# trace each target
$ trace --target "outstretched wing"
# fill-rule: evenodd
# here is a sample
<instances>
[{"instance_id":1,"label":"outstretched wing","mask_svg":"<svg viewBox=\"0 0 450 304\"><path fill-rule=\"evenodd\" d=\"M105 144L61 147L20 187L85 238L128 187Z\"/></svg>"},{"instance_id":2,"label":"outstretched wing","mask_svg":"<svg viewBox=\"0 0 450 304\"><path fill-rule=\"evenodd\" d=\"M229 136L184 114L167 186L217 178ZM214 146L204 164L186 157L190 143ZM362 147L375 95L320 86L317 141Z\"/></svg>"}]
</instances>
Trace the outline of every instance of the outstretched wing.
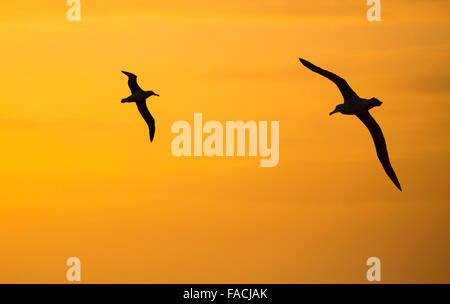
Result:
<instances>
[{"instance_id":1,"label":"outstretched wing","mask_svg":"<svg viewBox=\"0 0 450 304\"><path fill-rule=\"evenodd\" d=\"M146 122L149 128L150 138L150 139L152 142L154 137L155 131L155 121L151 114L150 113L146 105L146 104L145 100L144 102L136 102L137 107L140 113Z\"/></svg>"},{"instance_id":2,"label":"outstretched wing","mask_svg":"<svg viewBox=\"0 0 450 304\"><path fill-rule=\"evenodd\" d=\"M397 187L398 189L402 190L401 186L397 177L391 165L389 158L387 149L386 142L381 129L375 119L371 116L369 112L366 112L362 114L357 114L357 116L365 125L369 130L375 144L377 155L385 171L390 178Z\"/></svg>"},{"instance_id":3,"label":"outstretched wing","mask_svg":"<svg viewBox=\"0 0 450 304\"><path fill-rule=\"evenodd\" d=\"M314 72L319 74L327 78L335 83L338 87L341 93L344 98L344 102L348 101L349 97L351 99L358 96L352 89L344 79L332 73L314 65L308 61L304 60L305 59L300 58L300 62L306 67Z\"/></svg>"},{"instance_id":4,"label":"outstretched wing","mask_svg":"<svg viewBox=\"0 0 450 304\"><path fill-rule=\"evenodd\" d=\"M137 76L131 73L124 71L121 72L128 76L128 85L133 95L136 91L140 91L141 89L137 83Z\"/></svg>"}]
</instances>

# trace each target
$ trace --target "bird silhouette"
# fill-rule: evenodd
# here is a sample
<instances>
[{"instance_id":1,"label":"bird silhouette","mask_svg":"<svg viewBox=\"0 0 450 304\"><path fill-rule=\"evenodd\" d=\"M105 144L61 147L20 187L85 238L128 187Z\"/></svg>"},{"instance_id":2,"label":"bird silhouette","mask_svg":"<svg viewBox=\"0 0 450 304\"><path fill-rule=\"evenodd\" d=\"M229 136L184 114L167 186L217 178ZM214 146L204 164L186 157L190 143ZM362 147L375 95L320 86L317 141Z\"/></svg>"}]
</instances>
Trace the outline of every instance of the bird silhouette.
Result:
<instances>
[{"instance_id":1,"label":"bird silhouette","mask_svg":"<svg viewBox=\"0 0 450 304\"><path fill-rule=\"evenodd\" d=\"M153 117L150 113L147 107L146 103L146 99L152 96L160 96L152 91L143 91L137 83L137 76L131 73L124 71L121 72L128 76L128 85L130 89L132 94L128 97L121 100L122 103L135 102L140 113L142 117L143 117L149 128L150 140L152 142L154 137L155 131L155 121Z\"/></svg>"},{"instance_id":2,"label":"bird silhouette","mask_svg":"<svg viewBox=\"0 0 450 304\"><path fill-rule=\"evenodd\" d=\"M344 79L309 62L301 58L300 57L300 62L306 67L312 71L321 75L327 78L336 84L340 91L344 99L344 103L336 106L336 108L328 115L331 115L338 112L347 115L356 115L369 130L375 145L377 155L386 173L401 192L402 189L398 179L391 165L389 158L385 139L381 129L378 124L368 111L375 106L381 106L382 102L376 98L366 99L360 98L352 89Z\"/></svg>"}]
</instances>

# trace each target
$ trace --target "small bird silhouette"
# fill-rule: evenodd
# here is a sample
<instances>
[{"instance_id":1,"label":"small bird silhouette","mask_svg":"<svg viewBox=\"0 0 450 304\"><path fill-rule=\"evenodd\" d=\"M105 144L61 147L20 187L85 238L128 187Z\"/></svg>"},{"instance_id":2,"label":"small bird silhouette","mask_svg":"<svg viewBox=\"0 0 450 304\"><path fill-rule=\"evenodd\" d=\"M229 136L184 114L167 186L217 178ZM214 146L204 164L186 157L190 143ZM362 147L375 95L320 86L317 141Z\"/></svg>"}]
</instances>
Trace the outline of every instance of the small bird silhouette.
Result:
<instances>
[{"instance_id":1,"label":"small bird silhouette","mask_svg":"<svg viewBox=\"0 0 450 304\"><path fill-rule=\"evenodd\" d=\"M376 98L366 99L360 98L352 89L344 79L330 72L320 68L305 60L300 57L300 62L306 67L314 72L326 77L337 85L344 99L344 103L337 105L335 109L329 115L339 112L346 115L356 115L364 124L369 130L373 139L378 157L385 171L397 188L401 191L402 189L397 177L391 165L387 151L386 142L380 127L373 117L370 115L369 110L376 106L381 106L382 102Z\"/></svg>"},{"instance_id":2,"label":"small bird silhouette","mask_svg":"<svg viewBox=\"0 0 450 304\"><path fill-rule=\"evenodd\" d=\"M122 103L135 102L140 113L146 122L149 128L150 140L152 142L154 137L155 131L155 121L148 109L146 103L146 99L152 96L160 96L152 91L143 91L137 83L137 76L131 73L124 71L121 72L128 76L128 85L130 89L132 94L128 97L121 100Z\"/></svg>"}]
</instances>

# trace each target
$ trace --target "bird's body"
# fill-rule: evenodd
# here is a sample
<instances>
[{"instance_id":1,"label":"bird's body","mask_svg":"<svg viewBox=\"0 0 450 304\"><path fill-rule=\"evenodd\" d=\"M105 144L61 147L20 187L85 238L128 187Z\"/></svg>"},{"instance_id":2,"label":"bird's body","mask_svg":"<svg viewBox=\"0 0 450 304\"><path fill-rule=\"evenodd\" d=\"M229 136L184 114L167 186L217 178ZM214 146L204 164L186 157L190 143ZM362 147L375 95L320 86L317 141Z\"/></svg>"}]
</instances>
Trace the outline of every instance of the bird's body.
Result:
<instances>
[{"instance_id":1,"label":"bird's body","mask_svg":"<svg viewBox=\"0 0 450 304\"><path fill-rule=\"evenodd\" d=\"M140 90L133 93L133 94L126 98L121 101L122 103L131 102L145 102L147 98L153 95L154 95L158 96L151 91L144 91Z\"/></svg>"},{"instance_id":2,"label":"bird's body","mask_svg":"<svg viewBox=\"0 0 450 304\"><path fill-rule=\"evenodd\" d=\"M153 117L150 113L147 107L146 103L146 99L152 96L160 96L152 91L143 91L137 83L137 76L133 74L128 72L122 71L122 72L129 77L128 84L132 94L126 98L122 99L121 102L124 103L132 102L136 103L138 109L140 113L146 122L149 128L150 139L152 142L154 137L155 131L155 121Z\"/></svg>"},{"instance_id":3,"label":"bird's body","mask_svg":"<svg viewBox=\"0 0 450 304\"><path fill-rule=\"evenodd\" d=\"M310 70L323 76L334 82L338 87L344 99L344 103L336 106L335 110L328 114L341 113L347 115L355 115L360 119L369 130L375 144L377 155L386 173L397 187L398 189L402 190L401 186L395 173L390 163L384 136L378 124L372 116L370 115L369 110L377 106L381 106L382 102L375 98L368 99L360 98L352 89L344 79L330 72L320 68L305 60L300 58L301 63Z\"/></svg>"},{"instance_id":4,"label":"bird's body","mask_svg":"<svg viewBox=\"0 0 450 304\"><path fill-rule=\"evenodd\" d=\"M344 103L337 106L337 110L342 114L347 115L356 115L359 113L365 112L376 106L380 106L381 102L373 100L367 99L359 98L357 99L351 99Z\"/></svg>"}]
</instances>

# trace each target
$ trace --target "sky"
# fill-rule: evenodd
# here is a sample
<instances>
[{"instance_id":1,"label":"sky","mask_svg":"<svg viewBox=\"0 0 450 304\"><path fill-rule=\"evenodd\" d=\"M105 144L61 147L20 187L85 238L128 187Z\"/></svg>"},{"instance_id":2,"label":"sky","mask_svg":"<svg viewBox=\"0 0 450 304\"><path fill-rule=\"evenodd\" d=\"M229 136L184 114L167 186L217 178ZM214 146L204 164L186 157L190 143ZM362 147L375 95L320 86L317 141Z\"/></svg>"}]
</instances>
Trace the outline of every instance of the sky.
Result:
<instances>
[{"instance_id":1,"label":"sky","mask_svg":"<svg viewBox=\"0 0 450 304\"><path fill-rule=\"evenodd\" d=\"M297 0L229 1L81 1L81 22L66 21L66 0L3 3L0 15L1 64L0 85L0 159L2 171L0 178L0 283L66 283L66 259L75 255L82 261L82 283L366 283L367 259L374 256L381 259L383 283L450 283L449 161L450 93L448 85L450 78L449 1L381 1L381 22L368 22L366 1L301 1ZM180 119L193 123L193 112L202 112L204 120L280 121L280 163L274 168L260 168L259 157L174 157L171 152L171 125ZM333 83L299 65L299 56L343 76L361 97L381 99L383 105L370 111L384 131L392 164L404 190L399 192L385 174L378 160L368 131L357 118L340 115L327 116L343 100ZM161 94L149 99L149 107L157 122L154 143L148 141L148 131L135 106L119 102L130 94L123 70L135 73L142 88Z\"/></svg>"}]
</instances>

